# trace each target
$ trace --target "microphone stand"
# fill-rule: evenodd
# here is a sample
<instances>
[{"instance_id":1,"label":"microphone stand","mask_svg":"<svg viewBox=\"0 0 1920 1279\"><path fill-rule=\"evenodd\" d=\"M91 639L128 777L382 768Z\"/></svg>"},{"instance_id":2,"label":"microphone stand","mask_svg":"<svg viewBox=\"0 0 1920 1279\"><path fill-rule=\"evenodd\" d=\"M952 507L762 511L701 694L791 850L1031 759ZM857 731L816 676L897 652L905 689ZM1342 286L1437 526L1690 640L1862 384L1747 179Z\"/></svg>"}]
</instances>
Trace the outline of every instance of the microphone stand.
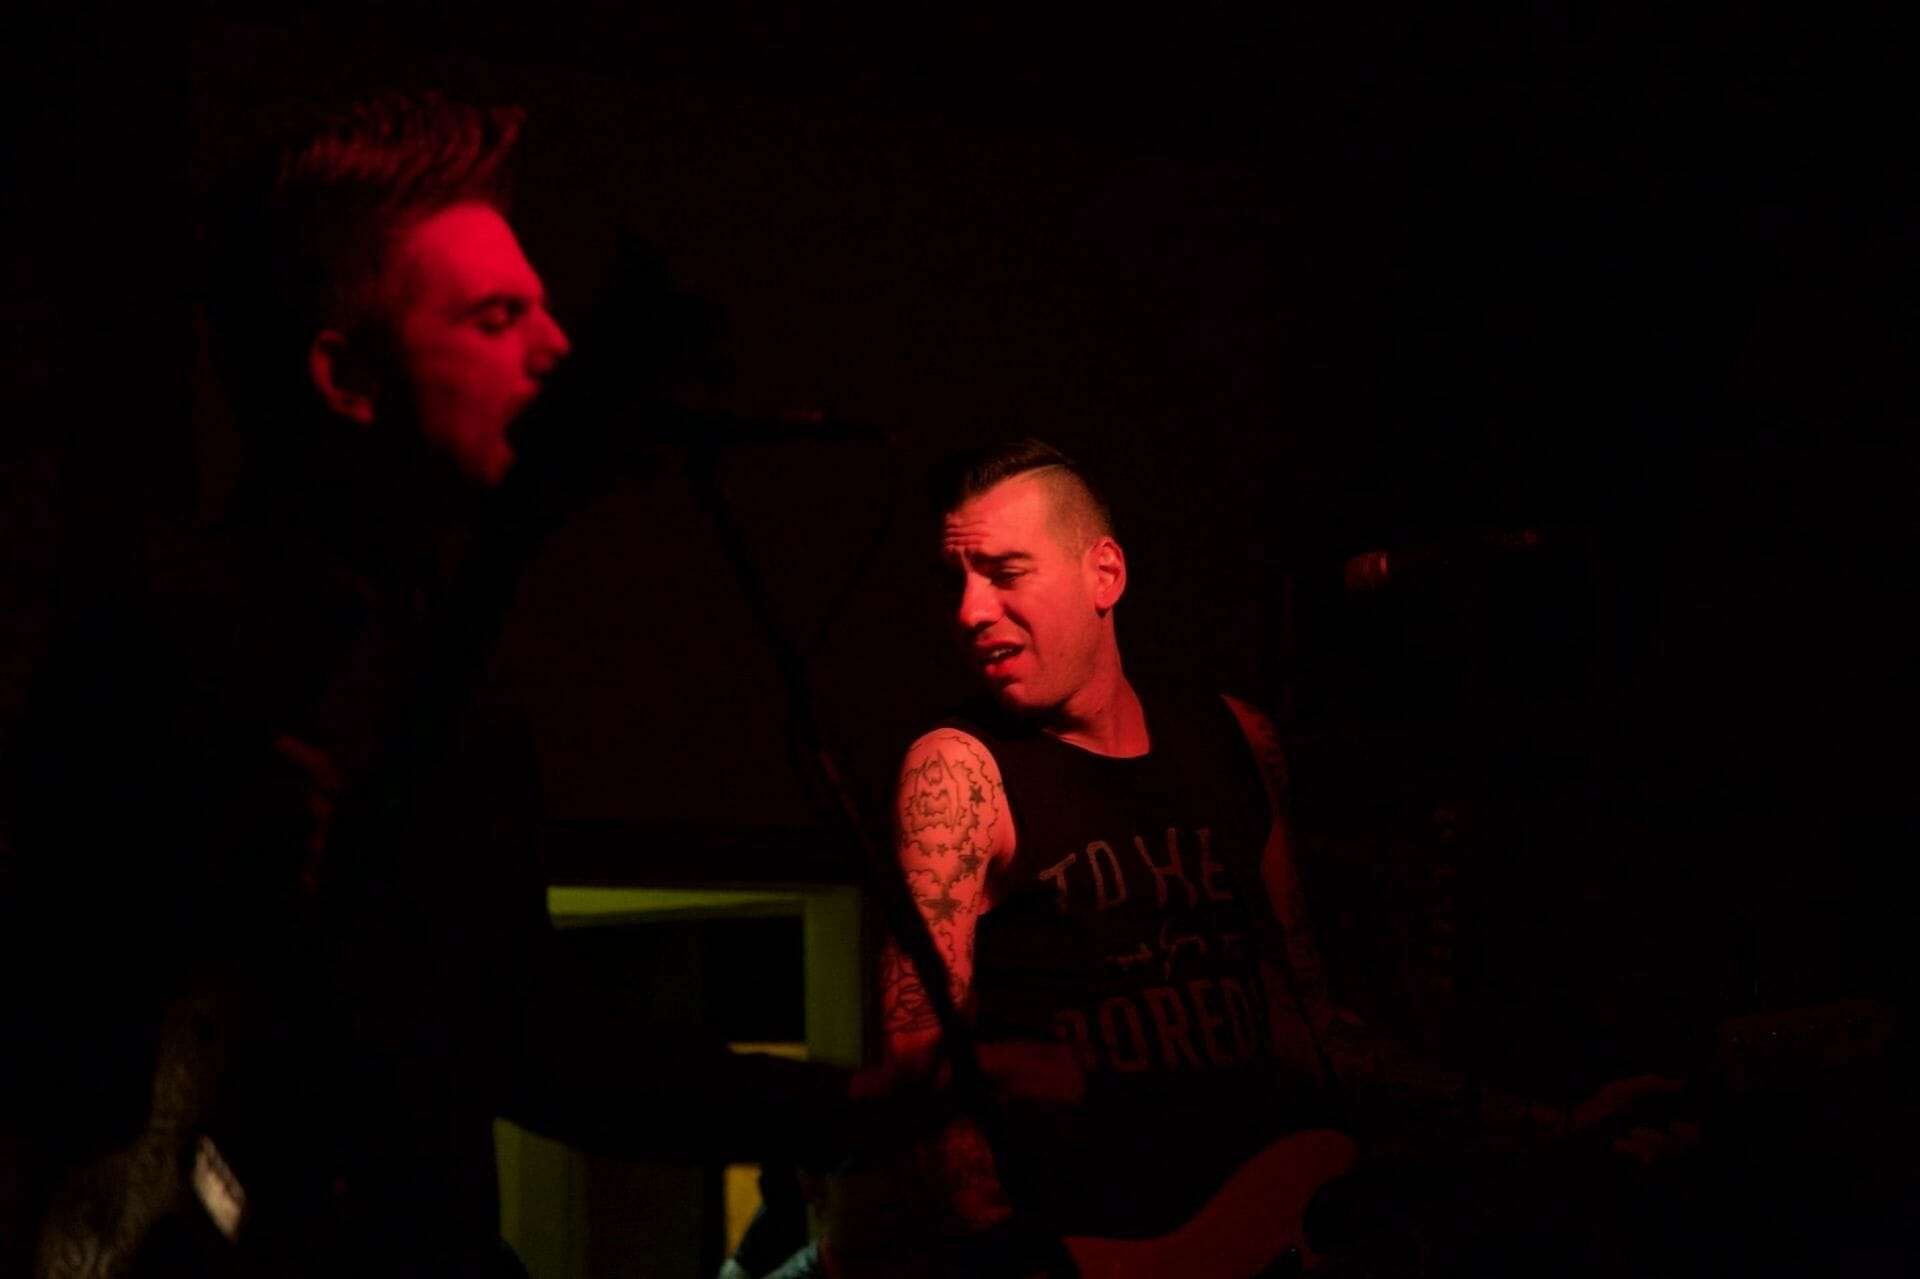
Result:
<instances>
[{"instance_id":1,"label":"microphone stand","mask_svg":"<svg viewBox=\"0 0 1920 1279\"><path fill-rule=\"evenodd\" d=\"M953 1001L949 971L894 859L876 837L845 782L846 771L826 740L815 715L806 658L787 634L734 513L731 498L720 481L721 447L696 444L689 449L689 477L696 501L711 520L778 669L787 697L786 739L796 772L811 789L831 828L859 851L867 883L883 921L917 973L939 1026L959 1109L978 1125L990 1149L1012 1206L1017 1236L1031 1240L1048 1275L1070 1278L1080 1273L1056 1230L1037 1226L1022 1205L1034 1202L1010 1143L1004 1115L993 1098L970 1028Z\"/></svg>"}]
</instances>

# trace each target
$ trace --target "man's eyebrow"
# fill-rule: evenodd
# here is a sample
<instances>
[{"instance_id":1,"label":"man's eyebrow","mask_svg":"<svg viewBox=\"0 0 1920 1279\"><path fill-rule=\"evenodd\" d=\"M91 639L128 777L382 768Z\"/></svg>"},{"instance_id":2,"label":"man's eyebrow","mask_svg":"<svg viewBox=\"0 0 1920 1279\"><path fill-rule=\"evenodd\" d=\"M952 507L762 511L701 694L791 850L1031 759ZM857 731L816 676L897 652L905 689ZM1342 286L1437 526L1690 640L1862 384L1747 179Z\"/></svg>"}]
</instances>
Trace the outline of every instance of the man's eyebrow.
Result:
<instances>
[{"instance_id":1,"label":"man's eyebrow","mask_svg":"<svg viewBox=\"0 0 1920 1279\"><path fill-rule=\"evenodd\" d=\"M1018 550L994 554L974 552L968 557L973 563L990 568L1002 568L1014 565L1022 565L1032 562L1033 556L1027 552Z\"/></svg>"},{"instance_id":2,"label":"man's eyebrow","mask_svg":"<svg viewBox=\"0 0 1920 1279\"><path fill-rule=\"evenodd\" d=\"M544 308L546 304L546 296L543 290L527 291L512 289L494 289L469 303L465 309L467 314L476 314L496 305L531 307L538 306Z\"/></svg>"}]
</instances>

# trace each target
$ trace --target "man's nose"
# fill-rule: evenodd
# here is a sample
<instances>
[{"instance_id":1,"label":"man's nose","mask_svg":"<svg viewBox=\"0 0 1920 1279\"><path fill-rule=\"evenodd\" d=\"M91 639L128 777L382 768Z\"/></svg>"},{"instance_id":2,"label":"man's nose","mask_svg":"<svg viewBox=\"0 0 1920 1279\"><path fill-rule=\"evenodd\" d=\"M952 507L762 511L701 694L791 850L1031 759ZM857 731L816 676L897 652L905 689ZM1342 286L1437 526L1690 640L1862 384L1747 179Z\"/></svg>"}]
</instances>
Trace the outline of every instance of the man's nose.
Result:
<instances>
[{"instance_id":1,"label":"man's nose","mask_svg":"<svg viewBox=\"0 0 1920 1279\"><path fill-rule=\"evenodd\" d=\"M543 378L571 353L571 343L565 332L551 313L542 308L537 312L535 337L531 351L530 366L532 375Z\"/></svg>"},{"instance_id":2,"label":"man's nose","mask_svg":"<svg viewBox=\"0 0 1920 1279\"><path fill-rule=\"evenodd\" d=\"M963 583L957 608L956 619L963 632L970 633L991 625L998 617L998 600L987 578L979 574L969 573Z\"/></svg>"}]
</instances>

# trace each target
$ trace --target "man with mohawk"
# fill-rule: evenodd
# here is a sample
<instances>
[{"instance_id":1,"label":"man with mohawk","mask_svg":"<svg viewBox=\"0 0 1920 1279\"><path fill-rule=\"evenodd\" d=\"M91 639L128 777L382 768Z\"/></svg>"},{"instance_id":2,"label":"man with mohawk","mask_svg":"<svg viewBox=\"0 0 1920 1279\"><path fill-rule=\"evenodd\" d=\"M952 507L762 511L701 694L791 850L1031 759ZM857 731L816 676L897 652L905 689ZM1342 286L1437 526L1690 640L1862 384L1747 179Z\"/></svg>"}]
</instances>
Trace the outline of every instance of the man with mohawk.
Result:
<instances>
[{"instance_id":1,"label":"man with mohawk","mask_svg":"<svg viewBox=\"0 0 1920 1279\"><path fill-rule=\"evenodd\" d=\"M1279 734L1268 716L1235 697L1132 681L1122 667L1115 613L1128 585L1128 566L1106 501L1076 461L1042 441L1024 438L954 459L938 486L951 629L984 695L916 739L899 768L895 813L898 864L939 950L952 995L983 1045L1058 1041L1087 1072L1084 1104L1013 1106L996 1141L968 1120L951 1124L929 1156L947 1211L923 1215L919 1274L1035 1273L1039 1262L1019 1249L1036 1223L1061 1236L1085 1276L1292 1274L1313 1261L1305 1210L1318 1187L1347 1173L1357 1156L1344 1095L1451 1114L1486 1137L1521 1146L1584 1129L1680 1082L1648 1074L1608 1084L1570 1113L1469 1082L1407 1053L1335 1004L1309 919L1284 820L1288 776ZM887 1051L906 1071L931 1069L945 1049L924 973L896 946L882 960ZM1668 1133L1642 1125L1616 1143L1617 1153L1648 1162L1685 1148L1699 1134L1683 1125ZM842 1256L902 1228L878 1211L843 1233ZM991 1256L1011 1249L1012 1264L953 1268L951 1258ZM843 1266L845 1275L901 1273Z\"/></svg>"}]
</instances>

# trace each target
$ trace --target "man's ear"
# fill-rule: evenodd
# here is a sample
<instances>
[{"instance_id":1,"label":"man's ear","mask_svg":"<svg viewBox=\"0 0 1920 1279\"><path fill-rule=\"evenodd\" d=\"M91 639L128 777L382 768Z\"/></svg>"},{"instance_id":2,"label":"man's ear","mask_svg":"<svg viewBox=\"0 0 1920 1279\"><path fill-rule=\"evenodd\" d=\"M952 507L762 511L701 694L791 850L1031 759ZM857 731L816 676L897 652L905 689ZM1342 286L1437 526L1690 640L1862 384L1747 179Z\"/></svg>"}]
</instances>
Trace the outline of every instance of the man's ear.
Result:
<instances>
[{"instance_id":1,"label":"man's ear","mask_svg":"<svg viewBox=\"0 0 1920 1279\"><path fill-rule=\"evenodd\" d=\"M1103 615L1112 609L1124 593L1127 580L1127 570L1123 550L1111 536L1102 536L1088 551L1094 579L1094 601L1098 610Z\"/></svg>"},{"instance_id":2,"label":"man's ear","mask_svg":"<svg viewBox=\"0 0 1920 1279\"><path fill-rule=\"evenodd\" d=\"M309 376L323 403L334 413L362 426L370 426L374 420L377 383L368 361L343 333L329 327L317 333L310 344L308 354Z\"/></svg>"}]
</instances>

